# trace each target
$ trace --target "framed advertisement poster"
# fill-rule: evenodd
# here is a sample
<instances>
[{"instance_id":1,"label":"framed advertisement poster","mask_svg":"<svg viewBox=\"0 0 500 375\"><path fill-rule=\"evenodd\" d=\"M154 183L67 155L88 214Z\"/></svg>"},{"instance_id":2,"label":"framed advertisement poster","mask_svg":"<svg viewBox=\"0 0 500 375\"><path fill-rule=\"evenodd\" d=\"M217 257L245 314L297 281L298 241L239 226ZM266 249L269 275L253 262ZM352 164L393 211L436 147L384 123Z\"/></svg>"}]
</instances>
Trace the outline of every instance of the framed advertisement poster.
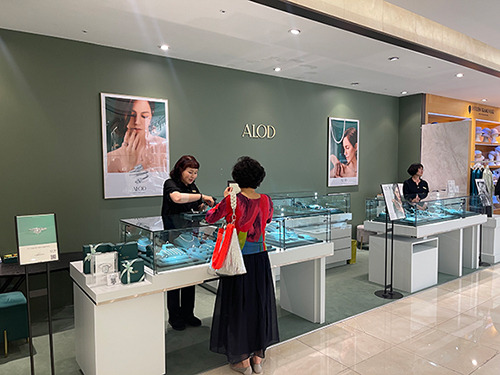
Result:
<instances>
[{"instance_id":1,"label":"framed advertisement poster","mask_svg":"<svg viewBox=\"0 0 500 375\"><path fill-rule=\"evenodd\" d=\"M391 221L405 218L406 215L403 206L401 188L400 184L395 183L391 184L381 184L382 191L387 209L387 212Z\"/></svg>"},{"instance_id":2,"label":"framed advertisement poster","mask_svg":"<svg viewBox=\"0 0 500 375\"><path fill-rule=\"evenodd\" d=\"M328 187L358 185L358 172L359 160L358 156L359 148L359 120L345 119L329 117L328 122Z\"/></svg>"},{"instance_id":3,"label":"framed advertisement poster","mask_svg":"<svg viewBox=\"0 0 500 375\"><path fill-rule=\"evenodd\" d=\"M20 265L24 265L49 262L58 260L59 256L57 236L55 214L50 214L15 216L19 262Z\"/></svg>"},{"instance_id":4,"label":"framed advertisement poster","mask_svg":"<svg viewBox=\"0 0 500 375\"><path fill-rule=\"evenodd\" d=\"M169 153L168 100L101 93L102 138L104 185L104 198L142 197L149 196L162 196L163 182L168 178L169 168Z\"/></svg>"}]
</instances>

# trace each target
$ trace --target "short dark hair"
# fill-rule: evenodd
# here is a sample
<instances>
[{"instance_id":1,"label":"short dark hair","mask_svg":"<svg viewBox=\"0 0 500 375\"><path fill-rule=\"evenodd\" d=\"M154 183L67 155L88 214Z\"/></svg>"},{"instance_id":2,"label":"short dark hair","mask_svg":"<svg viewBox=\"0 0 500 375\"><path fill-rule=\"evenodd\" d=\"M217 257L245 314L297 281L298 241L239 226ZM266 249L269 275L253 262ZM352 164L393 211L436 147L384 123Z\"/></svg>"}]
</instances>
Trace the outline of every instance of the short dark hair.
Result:
<instances>
[{"instance_id":1,"label":"short dark hair","mask_svg":"<svg viewBox=\"0 0 500 375\"><path fill-rule=\"evenodd\" d=\"M413 163L415 164L411 164L408 168L407 171L410 176L414 176L418 171L418 169L423 168L424 168L422 164L418 163Z\"/></svg>"},{"instance_id":2,"label":"short dark hair","mask_svg":"<svg viewBox=\"0 0 500 375\"><path fill-rule=\"evenodd\" d=\"M194 156L190 155L183 155L176 163L174 167L170 172L170 176L173 180L178 181L182 180L181 179L182 173L185 169L190 168L199 169L200 165Z\"/></svg>"},{"instance_id":3,"label":"short dark hair","mask_svg":"<svg viewBox=\"0 0 500 375\"><path fill-rule=\"evenodd\" d=\"M257 188L265 178L266 174L265 170L259 162L247 156L241 156L238 160L234 166L232 172L232 176L234 180L239 186L241 188Z\"/></svg>"}]
</instances>

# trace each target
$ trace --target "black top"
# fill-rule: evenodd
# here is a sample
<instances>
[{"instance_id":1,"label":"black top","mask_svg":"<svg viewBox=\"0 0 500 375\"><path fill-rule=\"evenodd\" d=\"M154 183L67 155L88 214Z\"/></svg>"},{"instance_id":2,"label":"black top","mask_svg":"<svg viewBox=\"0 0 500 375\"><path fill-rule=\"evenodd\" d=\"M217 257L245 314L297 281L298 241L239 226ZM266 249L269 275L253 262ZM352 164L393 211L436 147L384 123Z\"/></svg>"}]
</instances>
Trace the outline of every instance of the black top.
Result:
<instances>
[{"instance_id":1,"label":"black top","mask_svg":"<svg viewBox=\"0 0 500 375\"><path fill-rule=\"evenodd\" d=\"M404 181L403 186L403 194L405 199L409 201L413 200L418 194L419 198L422 199L426 198L429 192L428 183L424 180L421 179L419 184L417 185L412 178L408 178L410 179Z\"/></svg>"},{"instance_id":2,"label":"black top","mask_svg":"<svg viewBox=\"0 0 500 375\"><path fill-rule=\"evenodd\" d=\"M179 214L187 212L197 211L202 203L202 199L193 202L185 203L177 203L173 202L170 196L171 193L176 192L192 194L201 194L195 183L187 185L180 181L176 181L172 179L169 179L165 181L163 189L163 196L162 209L161 213L164 226L164 229L169 229L183 227L187 225L181 218Z\"/></svg>"}]
</instances>

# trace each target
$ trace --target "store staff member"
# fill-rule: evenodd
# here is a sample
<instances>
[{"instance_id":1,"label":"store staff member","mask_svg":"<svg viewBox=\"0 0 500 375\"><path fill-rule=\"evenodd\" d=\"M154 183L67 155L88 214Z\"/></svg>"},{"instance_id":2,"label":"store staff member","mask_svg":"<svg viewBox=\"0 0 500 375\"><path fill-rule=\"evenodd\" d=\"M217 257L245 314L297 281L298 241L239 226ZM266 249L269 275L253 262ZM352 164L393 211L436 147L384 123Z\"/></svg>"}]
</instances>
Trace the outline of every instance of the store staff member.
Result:
<instances>
[{"instance_id":1,"label":"store staff member","mask_svg":"<svg viewBox=\"0 0 500 375\"><path fill-rule=\"evenodd\" d=\"M422 177L424 168L422 164L418 163L414 163L416 164L411 164L407 170L408 173L411 177L404 182L403 187L403 194L405 199L411 202L417 203L426 198L429 192L429 188L427 182L420 177Z\"/></svg>"},{"instance_id":2,"label":"store staff member","mask_svg":"<svg viewBox=\"0 0 500 375\"><path fill-rule=\"evenodd\" d=\"M183 155L176 163L170 174L171 178L165 181L163 191L162 217L164 229L171 229L189 226L188 222L182 219L179 214L187 212L198 211L203 209L205 203L211 207L215 204L213 197L207 195L201 194L194 182L197 177L199 168L199 164L195 157L190 155ZM169 313L169 322L173 329L178 330L184 330L186 325L197 326L201 326L201 321L194 314L195 287L192 286L167 292L167 306Z\"/></svg>"}]
</instances>

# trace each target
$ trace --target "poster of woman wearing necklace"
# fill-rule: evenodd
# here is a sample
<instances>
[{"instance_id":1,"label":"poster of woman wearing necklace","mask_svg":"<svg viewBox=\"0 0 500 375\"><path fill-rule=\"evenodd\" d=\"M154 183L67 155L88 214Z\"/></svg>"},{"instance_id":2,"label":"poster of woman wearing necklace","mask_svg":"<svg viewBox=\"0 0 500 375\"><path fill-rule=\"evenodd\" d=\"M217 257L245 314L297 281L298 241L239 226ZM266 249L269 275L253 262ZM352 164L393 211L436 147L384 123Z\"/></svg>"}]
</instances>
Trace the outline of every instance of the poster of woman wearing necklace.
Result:
<instances>
[{"instance_id":1,"label":"poster of woman wearing necklace","mask_svg":"<svg viewBox=\"0 0 500 375\"><path fill-rule=\"evenodd\" d=\"M339 186L358 185L358 162L359 120L343 119L330 117L328 119L329 143L328 148L329 152L328 171L328 187Z\"/></svg>"}]
</instances>

